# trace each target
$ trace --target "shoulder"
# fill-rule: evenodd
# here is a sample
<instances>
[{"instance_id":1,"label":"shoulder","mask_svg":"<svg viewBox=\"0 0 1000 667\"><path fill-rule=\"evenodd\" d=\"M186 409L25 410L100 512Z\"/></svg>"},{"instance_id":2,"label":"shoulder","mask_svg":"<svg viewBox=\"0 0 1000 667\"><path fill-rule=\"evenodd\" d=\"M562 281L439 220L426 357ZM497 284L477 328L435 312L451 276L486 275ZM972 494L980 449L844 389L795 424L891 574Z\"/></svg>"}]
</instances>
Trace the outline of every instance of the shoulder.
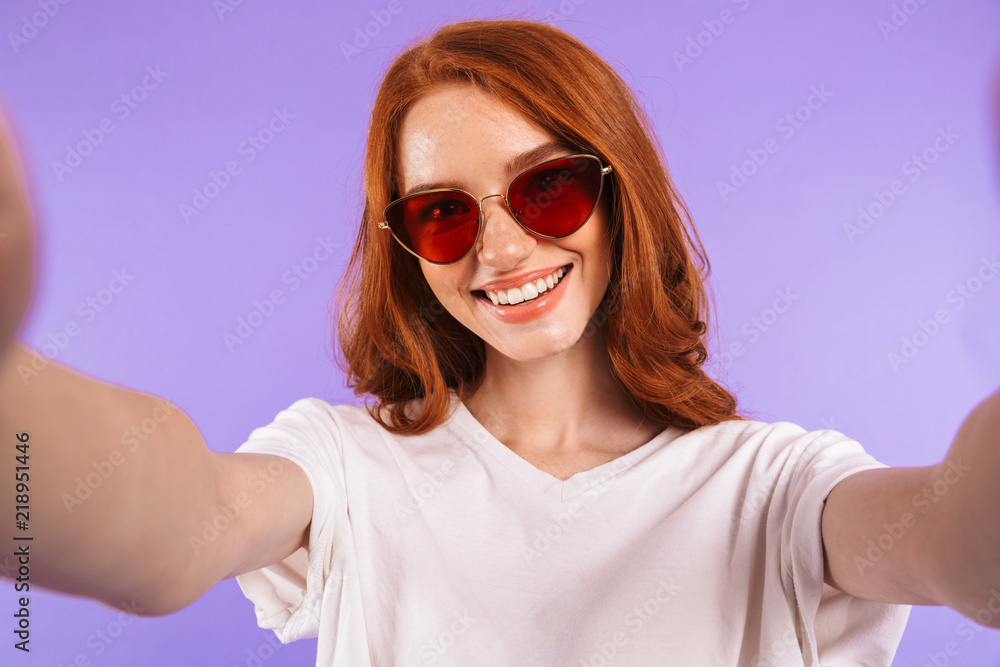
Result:
<instances>
[{"instance_id":1,"label":"shoulder","mask_svg":"<svg viewBox=\"0 0 1000 667\"><path fill-rule=\"evenodd\" d=\"M370 439L380 428L363 405L333 404L315 397L297 399L288 407L280 410L269 423L253 429L244 443L239 447L238 452L255 452L288 455L295 453L301 456L309 453L323 457L341 448L346 441Z\"/></svg>"},{"instance_id":2,"label":"shoulder","mask_svg":"<svg viewBox=\"0 0 1000 667\"><path fill-rule=\"evenodd\" d=\"M253 429L248 440L301 439L312 443L321 442L327 443L395 441L405 437L387 430L373 416L381 409L383 417L387 415L387 406L380 407L369 402L361 404L333 404L321 398L307 397L296 400L288 407L279 411L269 424ZM420 409L421 398L403 404L404 410L410 414Z\"/></svg>"},{"instance_id":3,"label":"shoulder","mask_svg":"<svg viewBox=\"0 0 1000 667\"><path fill-rule=\"evenodd\" d=\"M370 418L363 407L345 404L333 405L320 398L309 397L296 400L290 406L279 411L270 423L252 430L251 438L264 437L277 431L305 434L316 432L330 431L348 423L363 423L365 417Z\"/></svg>"},{"instance_id":4,"label":"shoulder","mask_svg":"<svg viewBox=\"0 0 1000 667\"><path fill-rule=\"evenodd\" d=\"M753 420L743 420L733 419L683 432L680 440L686 440L698 446L732 454L750 451L775 453L794 446L804 440L818 437L821 432L810 432L795 423L784 421L768 422Z\"/></svg>"},{"instance_id":5,"label":"shoulder","mask_svg":"<svg viewBox=\"0 0 1000 667\"><path fill-rule=\"evenodd\" d=\"M837 430L829 429L808 430L800 425L789 421L728 420L714 425L704 426L687 432L677 440L678 444L687 440L693 453L718 467L738 465L751 467L760 472L767 470L771 475L786 474L805 468L855 463L871 464L872 460L858 441Z\"/></svg>"}]
</instances>

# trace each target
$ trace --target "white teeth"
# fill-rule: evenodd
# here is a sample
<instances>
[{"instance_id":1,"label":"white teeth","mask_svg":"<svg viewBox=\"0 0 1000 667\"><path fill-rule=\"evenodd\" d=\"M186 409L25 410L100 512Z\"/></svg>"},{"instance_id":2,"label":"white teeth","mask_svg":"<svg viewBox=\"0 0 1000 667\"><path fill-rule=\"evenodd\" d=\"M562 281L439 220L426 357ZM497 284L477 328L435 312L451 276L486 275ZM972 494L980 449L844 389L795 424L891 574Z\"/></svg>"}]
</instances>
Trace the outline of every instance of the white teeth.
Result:
<instances>
[{"instance_id":1,"label":"white teeth","mask_svg":"<svg viewBox=\"0 0 1000 667\"><path fill-rule=\"evenodd\" d=\"M507 290L485 291L488 297L495 305L513 305L536 298L539 294L555 287L566 272L564 268L560 268L549 275L524 285Z\"/></svg>"}]
</instances>

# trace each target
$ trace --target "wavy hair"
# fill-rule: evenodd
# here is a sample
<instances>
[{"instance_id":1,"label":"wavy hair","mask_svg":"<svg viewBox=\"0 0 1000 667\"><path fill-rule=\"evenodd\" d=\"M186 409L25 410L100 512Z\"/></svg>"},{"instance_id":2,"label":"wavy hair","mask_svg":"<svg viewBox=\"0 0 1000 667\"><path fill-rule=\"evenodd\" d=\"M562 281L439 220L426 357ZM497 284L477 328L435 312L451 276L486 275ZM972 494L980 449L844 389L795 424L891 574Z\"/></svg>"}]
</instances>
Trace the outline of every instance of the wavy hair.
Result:
<instances>
[{"instance_id":1,"label":"wavy hair","mask_svg":"<svg viewBox=\"0 0 1000 667\"><path fill-rule=\"evenodd\" d=\"M414 103L443 84L464 83L477 86L565 142L596 155L614 166L610 220L612 269L608 290L590 325L603 326L612 369L623 390L650 420L689 429L737 418L735 397L703 372L708 326L705 283L711 269L687 209L670 180L650 123L623 79L597 54L566 32L545 23L507 19L465 21L446 25L397 56L383 78L372 110L364 167L364 209L358 236L337 294L340 365L356 395L374 396L369 412L385 429L402 434L422 434L446 420L450 406L449 387L459 392L477 382L484 368L485 343L451 316L435 298L416 260L378 226L384 207L399 195L396 183L396 144L403 117ZM406 410L407 401L420 398L420 410Z\"/></svg>"}]
</instances>

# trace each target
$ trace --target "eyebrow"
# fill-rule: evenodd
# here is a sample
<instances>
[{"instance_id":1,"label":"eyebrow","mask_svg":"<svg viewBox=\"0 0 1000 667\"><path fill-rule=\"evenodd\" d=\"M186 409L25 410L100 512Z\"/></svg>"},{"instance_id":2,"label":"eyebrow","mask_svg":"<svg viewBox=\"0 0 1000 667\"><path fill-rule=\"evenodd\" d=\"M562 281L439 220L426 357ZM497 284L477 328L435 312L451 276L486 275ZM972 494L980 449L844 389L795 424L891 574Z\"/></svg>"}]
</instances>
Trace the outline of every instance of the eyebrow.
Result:
<instances>
[{"instance_id":1,"label":"eyebrow","mask_svg":"<svg viewBox=\"0 0 1000 667\"><path fill-rule=\"evenodd\" d=\"M505 174L510 178L523 171L550 158L555 158L559 153L570 154L580 152L577 147L567 142L559 140L554 140L542 144L518 155L509 160L504 166ZM442 188L451 188L455 187L453 183L440 181L427 183L419 183L410 188L402 196L404 197L424 191Z\"/></svg>"}]
</instances>

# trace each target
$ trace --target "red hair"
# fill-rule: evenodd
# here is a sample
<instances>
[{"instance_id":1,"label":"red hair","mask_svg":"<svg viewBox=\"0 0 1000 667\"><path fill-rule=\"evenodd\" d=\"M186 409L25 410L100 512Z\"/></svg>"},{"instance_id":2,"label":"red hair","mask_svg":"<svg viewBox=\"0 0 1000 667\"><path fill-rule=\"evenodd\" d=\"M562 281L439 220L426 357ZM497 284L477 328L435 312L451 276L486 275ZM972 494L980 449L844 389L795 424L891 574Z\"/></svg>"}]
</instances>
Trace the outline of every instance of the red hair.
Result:
<instances>
[{"instance_id":1,"label":"red hair","mask_svg":"<svg viewBox=\"0 0 1000 667\"><path fill-rule=\"evenodd\" d=\"M735 397L703 372L708 326L705 284L710 267L694 226L688 232L689 213L673 186L659 152L650 123L622 78L598 55L564 31L544 23L516 20L492 20L451 23L400 54L391 64L381 84L372 112L365 157L365 201L361 226L336 300L340 305L338 328L343 368L356 395L373 395L378 402L368 410L388 431L420 435L445 421L450 407L449 387L460 392L480 379L485 359L484 342L453 318L434 297L416 260L378 226L384 206L400 195L395 182L397 137L408 107L443 84L464 83L476 85L560 139L613 165L611 214L612 270L608 291L588 327L603 325L613 373L622 387L649 420L689 429L737 418ZM405 401L423 397L422 409L415 414L404 413Z\"/></svg>"}]
</instances>

